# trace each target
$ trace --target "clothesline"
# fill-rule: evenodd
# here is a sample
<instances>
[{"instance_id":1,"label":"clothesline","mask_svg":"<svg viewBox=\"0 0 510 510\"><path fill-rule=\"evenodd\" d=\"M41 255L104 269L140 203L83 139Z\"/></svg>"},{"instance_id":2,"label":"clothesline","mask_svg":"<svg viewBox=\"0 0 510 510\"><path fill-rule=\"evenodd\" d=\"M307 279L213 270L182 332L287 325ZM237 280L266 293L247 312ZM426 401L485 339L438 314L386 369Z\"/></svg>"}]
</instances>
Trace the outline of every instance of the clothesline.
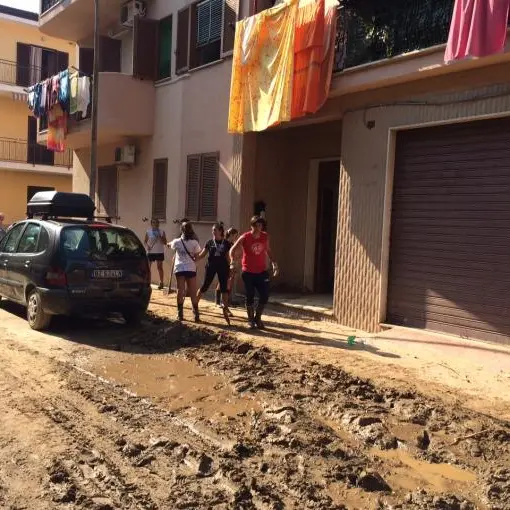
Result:
<instances>
[{"instance_id":1,"label":"clothesline","mask_svg":"<svg viewBox=\"0 0 510 510\"><path fill-rule=\"evenodd\" d=\"M86 73L77 67L75 66L69 66L67 70L72 69L77 72L82 76L88 77L92 79L92 75ZM32 87L26 87L22 89L24 92L29 93L31 88ZM43 80L41 81L46 81L44 80Z\"/></svg>"},{"instance_id":2,"label":"clothesline","mask_svg":"<svg viewBox=\"0 0 510 510\"><path fill-rule=\"evenodd\" d=\"M90 102L90 89L91 77L75 66L69 66L67 69L33 85L27 89L28 94L27 101L29 108L37 118L47 117L48 125L47 148L56 152L63 152L65 148L65 141L67 133L67 121L69 115L78 114L86 115Z\"/></svg>"}]
</instances>

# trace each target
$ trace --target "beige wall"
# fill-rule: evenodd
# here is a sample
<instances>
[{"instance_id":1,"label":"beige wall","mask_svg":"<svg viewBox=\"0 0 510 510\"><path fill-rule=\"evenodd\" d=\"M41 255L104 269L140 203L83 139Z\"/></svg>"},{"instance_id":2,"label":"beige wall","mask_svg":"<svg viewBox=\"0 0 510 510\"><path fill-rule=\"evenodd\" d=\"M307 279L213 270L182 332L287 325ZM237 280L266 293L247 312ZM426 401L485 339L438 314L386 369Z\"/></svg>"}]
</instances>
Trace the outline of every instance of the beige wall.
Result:
<instances>
[{"instance_id":1,"label":"beige wall","mask_svg":"<svg viewBox=\"0 0 510 510\"><path fill-rule=\"evenodd\" d=\"M0 138L12 138L24 140L27 140L28 130L28 117L31 113L24 102L15 101L9 96L0 96Z\"/></svg>"},{"instance_id":2,"label":"beige wall","mask_svg":"<svg viewBox=\"0 0 510 510\"><path fill-rule=\"evenodd\" d=\"M257 134L257 140L253 200L263 200L267 205L268 230L271 234L272 246L276 259L280 262L281 274L278 281L282 286L299 291L303 290L305 258L307 211L309 176L312 160L339 157L341 153L342 125L340 121L310 126L282 129ZM247 228L249 217L244 219L243 227ZM254 210L252 201L250 215Z\"/></svg>"},{"instance_id":3,"label":"beige wall","mask_svg":"<svg viewBox=\"0 0 510 510\"><path fill-rule=\"evenodd\" d=\"M71 191L72 187L72 176L44 175L39 173L23 172L0 170L0 211L5 213L7 224L25 218L27 199L27 186L38 186L53 187L58 191Z\"/></svg>"},{"instance_id":4,"label":"beige wall","mask_svg":"<svg viewBox=\"0 0 510 510\"><path fill-rule=\"evenodd\" d=\"M371 109L366 112L362 109L346 114L343 121L341 190L337 250L337 271L335 301L335 315L340 322L351 327L374 331L378 329L383 316L386 297L387 259L391 196L385 201L387 166L390 172L387 191L391 192L394 148L390 142L390 130L397 127L423 125L429 123L458 121L464 119L472 120L489 114L506 115L510 114L510 86L505 84L473 90L469 75L464 77L462 87L465 92L452 92L440 95L431 95L430 91L439 88L451 88L451 82L438 81L400 88L352 98L351 104L378 104L381 100L402 101L417 100L421 103L414 106L393 104ZM375 126L372 130L366 128L363 119L375 121ZM486 70L484 80L497 79ZM418 95L428 89L429 95ZM483 78L474 76L473 81ZM476 99L485 96L489 99Z\"/></svg>"}]
</instances>

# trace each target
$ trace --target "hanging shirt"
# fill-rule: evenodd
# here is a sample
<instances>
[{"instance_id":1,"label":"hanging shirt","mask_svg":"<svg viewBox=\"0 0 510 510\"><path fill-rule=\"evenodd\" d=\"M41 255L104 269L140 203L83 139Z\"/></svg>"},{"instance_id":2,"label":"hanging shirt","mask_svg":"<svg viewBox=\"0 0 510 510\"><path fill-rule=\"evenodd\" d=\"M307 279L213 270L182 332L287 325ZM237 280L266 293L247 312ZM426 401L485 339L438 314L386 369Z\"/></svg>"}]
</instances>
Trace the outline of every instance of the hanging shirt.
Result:
<instances>
[{"instance_id":1,"label":"hanging shirt","mask_svg":"<svg viewBox=\"0 0 510 510\"><path fill-rule=\"evenodd\" d=\"M195 239L185 240L182 236L171 241L170 246L175 252L175 260L174 271L175 273L184 272L196 272L196 264L193 258L200 253L201 249L199 243Z\"/></svg>"},{"instance_id":2,"label":"hanging shirt","mask_svg":"<svg viewBox=\"0 0 510 510\"><path fill-rule=\"evenodd\" d=\"M47 149L57 152L63 152L65 149L65 142L67 127L67 115L62 109L59 103L56 103L48 114L48 126Z\"/></svg>"},{"instance_id":3,"label":"hanging shirt","mask_svg":"<svg viewBox=\"0 0 510 510\"><path fill-rule=\"evenodd\" d=\"M40 84L41 88L41 93L39 99L39 108L40 116L45 115L43 114L47 112L47 100L48 84L48 80L45 80Z\"/></svg>"},{"instance_id":4,"label":"hanging shirt","mask_svg":"<svg viewBox=\"0 0 510 510\"><path fill-rule=\"evenodd\" d=\"M243 235L242 246L243 250L242 265L242 271L245 272L258 274L267 271L267 254L268 234L265 232L261 232L259 237L255 238L252 232L248 232Z\"/></svg>"},{"instance_id":5,"label":"hanging shirt","mask_svg":"<svg viewBox=\"0 0 510 510\"><path fill-rule=\"evenodd\" d=\"M291 117L294 35L298 0L286 0L288 1L237 23L235 37L228 126L229 133L242 133L252 131L261 131L285 121L289 121Z\"/></svg>"},{"instance_id":6,"label":"hanging shirt","mask_svg":"<svg viewBox=\"0 0 510 510\"><path fill-rule=\"evenodd\" d=\"M90 78L86 76L78 77L78 93L77 108L77 112L81 112L85 117L90 101Z\"/></svg>"},{"instance_id":7,"label":"hanging shirt","mask_svg":"<svg viewBox=\"0 0 510 510\"><path fill-rule=\"evenodd\" d=\"M324 105L329 95L335 51L338 0L299 0L295 32L294 51L294 69L292 89L292 119L315 113Z\"/></svg>"},{"instance_id":8,"label":"hanging shirt","mask_svg":"<svg viewBox=\"0 0 510 510\"><path fill-rule=\"evenodd\" d=\"M70 105L69 114L75 114L78 110L78 83L79 73L76 71L70 73L69 79L70 85L70 89L69 93L70 97L69 102L70 100Z\"/></svg>"},{"instance_id":9,"label":"hanging shirt","mask_svg":"<svg viewBox=\"0 0 510 510\"><path fill-rule=\"evenodd\" d=\"M454 7L445 56L446 63L470 57L482 57L503 52L505 46L510 0L456 0Z\"/></svg>"},{"instance_id":10,"label":"hanging shirt","mask_svg":"<svg viewBox=\"0 0 510 510\"><path fill-rule=\"evenodd\" d=\"M69 111L69 70L65 70L59 73L60 88L59 89L58 100L61 106L64 111Z\"/></svg>"}]
</instances>

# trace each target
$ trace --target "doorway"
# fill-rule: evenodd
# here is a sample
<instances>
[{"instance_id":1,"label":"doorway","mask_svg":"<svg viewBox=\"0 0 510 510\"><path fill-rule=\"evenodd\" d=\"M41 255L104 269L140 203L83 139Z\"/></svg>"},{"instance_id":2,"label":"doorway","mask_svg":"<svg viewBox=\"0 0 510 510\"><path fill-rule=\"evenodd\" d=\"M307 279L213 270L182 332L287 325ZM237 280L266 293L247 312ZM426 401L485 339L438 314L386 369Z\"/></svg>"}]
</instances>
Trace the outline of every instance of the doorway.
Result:
<instances>
[{"instance_id":1,"label":"doorway","mask_svg":"<svg viewBox=\"0 0 510 510\"><path fill-rule=\"evenodd\" d=\"M332 294L334 289L336 245L338 213L340 166L339 160L318 162L317 198L316 231L315 244L315 263L314 292L322 294Z\"/></svg>"},{"instance_id":2,"label":"doorway","mask_svg":"<svg viewBox=\"0 0 510 510\"><path fill-rule=\"evenodd\" d=\"M54 153L42 145L37 143L37 119L32 116L28 116L27 148L27 162L34 165L37 164L54 166Z\"/></svg>"}]
</instances>

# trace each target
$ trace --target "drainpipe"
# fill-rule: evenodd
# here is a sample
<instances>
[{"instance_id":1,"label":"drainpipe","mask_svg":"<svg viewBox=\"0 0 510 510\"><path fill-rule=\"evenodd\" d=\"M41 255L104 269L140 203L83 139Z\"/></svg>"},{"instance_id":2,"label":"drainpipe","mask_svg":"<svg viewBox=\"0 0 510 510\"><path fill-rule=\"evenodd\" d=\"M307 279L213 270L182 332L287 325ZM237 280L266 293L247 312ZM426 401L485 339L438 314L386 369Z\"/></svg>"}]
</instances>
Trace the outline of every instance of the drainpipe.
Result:
<instances>
[{"instance_id":1,"label":"drainpipe","mask_svg":"<svg viewBox=\"0 0 510 510\"><path fill-rule=\"evenodd\" d=\"M91 118L91 143L90 166L90 179L89 196L95 203L96 190L97 168L97 120L99 73L98 71L99 67L100 46L99 41L99 0L94 0L94 52L92 97Z\"/></svg>"}]
</instances>

